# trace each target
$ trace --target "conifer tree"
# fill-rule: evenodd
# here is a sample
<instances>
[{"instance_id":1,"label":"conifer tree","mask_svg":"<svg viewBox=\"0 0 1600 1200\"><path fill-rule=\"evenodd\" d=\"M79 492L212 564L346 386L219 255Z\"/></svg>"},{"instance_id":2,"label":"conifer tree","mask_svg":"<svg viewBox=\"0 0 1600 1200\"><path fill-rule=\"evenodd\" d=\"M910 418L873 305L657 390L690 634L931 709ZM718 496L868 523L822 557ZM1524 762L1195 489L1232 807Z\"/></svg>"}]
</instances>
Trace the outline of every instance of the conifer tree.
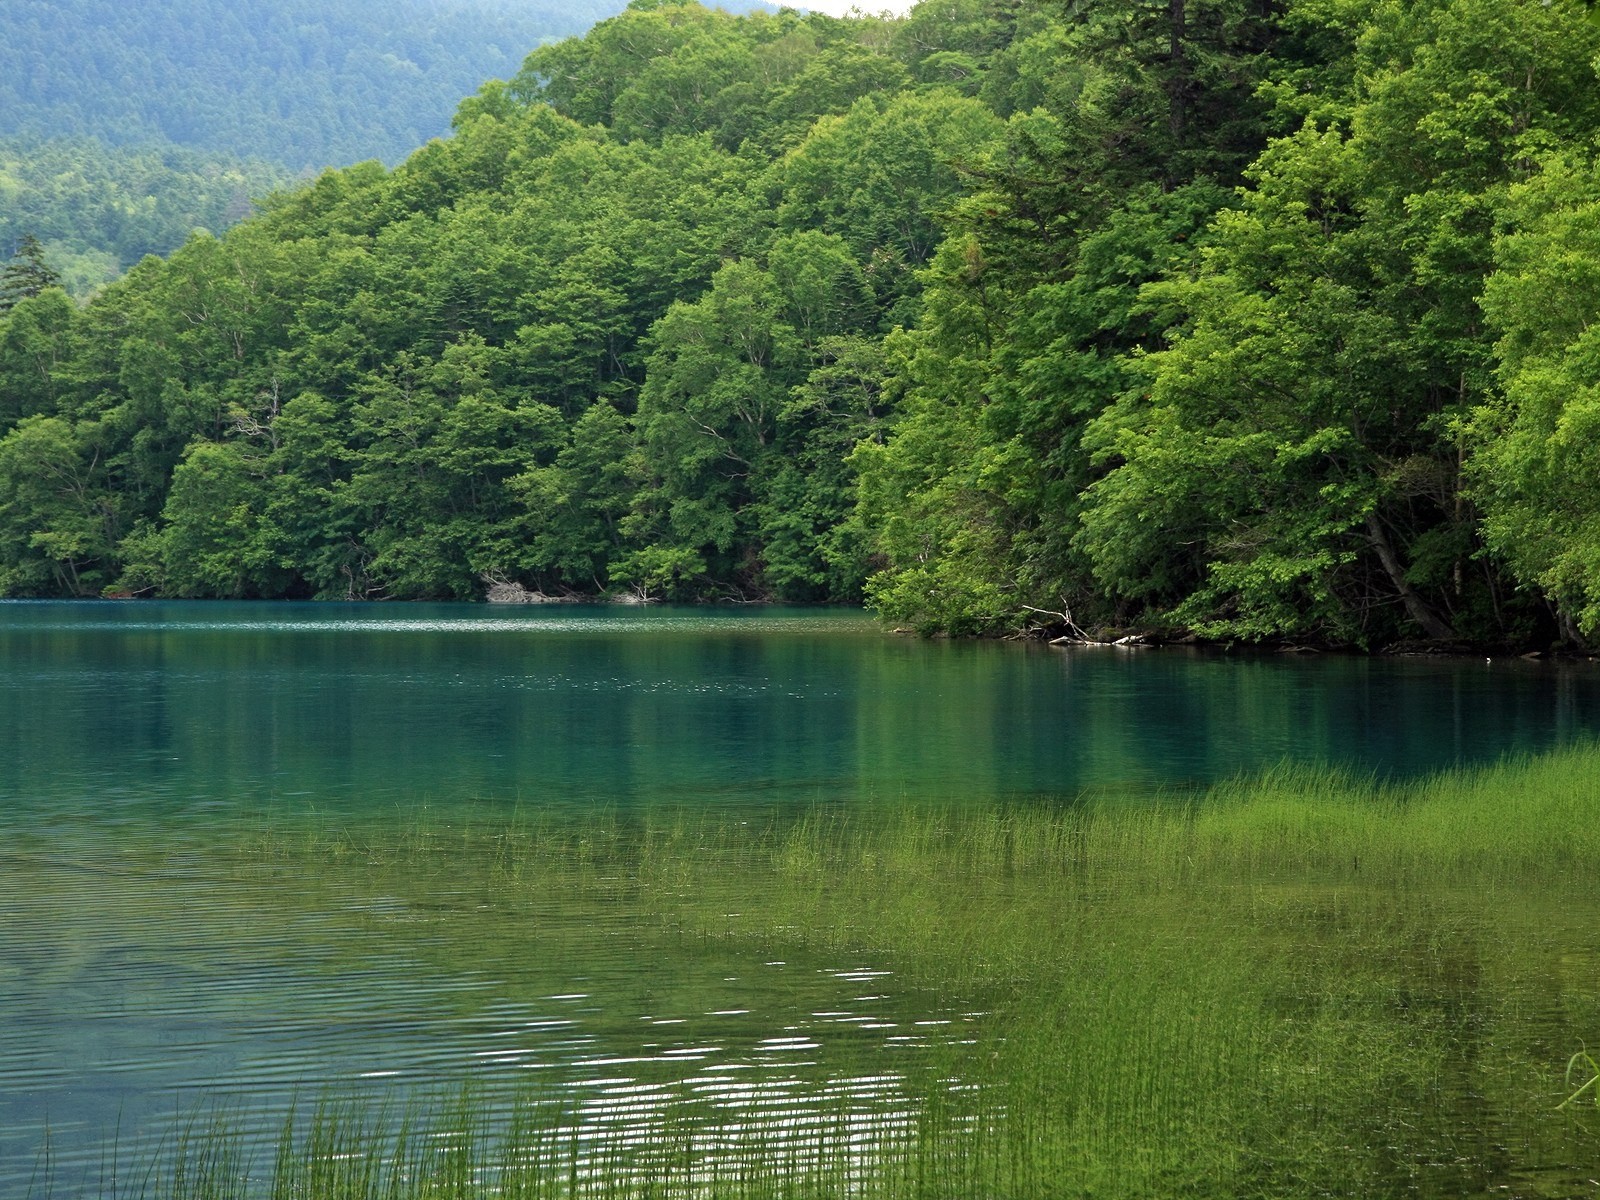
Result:
<instances>
[{"instance_id":1,"label":"conifer tree","mask_svg":"<svg viewBox=\"0 0 1600 1200\"><path fill-rule=\"evenodd\" d=\"M9 312L19 301L39 294L49 288L61 285L60 275L46 263L42 246L32 234L22 236L10 262L0 270L0 313Z\"/></svg>"}]
</instances>

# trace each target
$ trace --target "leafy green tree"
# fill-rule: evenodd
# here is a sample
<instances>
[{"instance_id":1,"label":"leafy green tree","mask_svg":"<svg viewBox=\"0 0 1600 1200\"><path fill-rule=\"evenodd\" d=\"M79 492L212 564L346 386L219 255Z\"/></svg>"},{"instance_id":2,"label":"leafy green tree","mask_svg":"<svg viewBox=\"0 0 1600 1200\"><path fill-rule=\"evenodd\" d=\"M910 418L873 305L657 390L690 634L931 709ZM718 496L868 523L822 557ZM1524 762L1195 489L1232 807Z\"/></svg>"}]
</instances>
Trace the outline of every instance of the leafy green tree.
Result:
<instances>
[{"instance_id":1,"label":"leafy green tree","mask_svg":"<svg viewBox=\"0 0 1600 1200\"><path fill-rule=\"evenodd\" d=\"M875 319L875 299L864 269L841 236L811 230L777 236L767 250L768 273L782 297L782 316L804 348L814 352L822 340L873 327Z\"/></svg>"},{"instance_id":2,"label":"leafy green tree","mask_svg":"<svg viewBox=\"0 0 1600 1200\"><path fill-rule=\"evenodd\" d=\"M480 339L469 337L446 348L437 363L402 355L392 368L368 380L352 412L359 444L347 485L340 491L338 505L352 509L371 555L364 568L375 594L401 598L470 598L478 593L482 575L504 573L520 556L513 526L518 510L507 484L535 455L553 456L561 422L557 412L539 403L522 403L495 388L490 381L492 352Z\"/></svg>"},{"instance_id":3,"label":"leafy green tree","mask_svg":"<svg viewBox=\"0 0 1600 1200\"><path fill-rule=\"evenodd\" d=\"M624 12L595 26L585 37L546 45L529 55L520 72L511 80L511 90L519 99L543 101L582 124L613 125L619 100L651 66L678 63L678 53L708 30L722 30L735 19L694 4L633 0ZM649 79L646 89L665 81Z\"/></svg>"},{"instance_id":4,"label":"leafy green tree","mask_svg":"<svg viewBox=\"0 0 1600 1200\"><path fill-rule=\"evenodd\" d=\"M277 552L276 565L292 571L296 579L284 591L319 599L347 600L367 598L375 589L369 570L372 557L361 512L344 498L358 453L349 443L350 413L317 390L305 389L290 397L262 433L272 443L273 473L258 537Z\"/></svg>"},{"instance_id":5,"label":"leafy green tree","mask_svg":"<svg viewBox=\"0 0 1600 1200\"><path fill-rule=\"evenodd\" d=\"M534 465L508 482L525 507L523 543L514 563L519 575L531 579L542 590L604 591L610 586L612 563L627 550L622 528L633 507L643 466L635 437L625 418L607 402L594 403L573 424L565 442L548 465Z\"/></svg>"},{"instance_id":6,"label":"leafy green tree","mask_svg":"<svg viewBox=\"0 0 1600 1200\"><path fill-rule=\"evenodd\" d=\"M72 339L79 313L64 292L50 288L13 306L5 320L0 322L0 433L24 417L52 412L64 384L59 376L74 352Z\"/></svg>"},{"instance_id":7,"label":"leafy green tree","mask_svg":"<svg viewBox=\"0 0 1600 1200\"><path fill-rule=\"evenodd\" d=\"M853 447L880 439L891 412L887 359L880 341L853 332L823 337L811 347L813 366L803 382L794 387L778 412L778 453L772 458L753 509L762 551L764 584L775 594L794 600L859 601L868 567L868 550L862 529L854 520L858 481L852 458Z\"/></svg>"},{"instance_id":8,"label":"leafy green tree","mask_svg":"<svg viewBox=\"0 0 1600 1200\"><path fill-rule=\"evenodd\" d=\"M655 347L640 400L637 422L650 485L642 491L628 531L653 543L692 552L724 579L732 572L744 574L746 587L758 582L735 567L735 558L747 540L745 510L773 446L778 411L801 363L798 340L791 326L781 320L783 296L769 275L753 263L735 260L718 269L707 296L695 303L676 303L657 324L652 336Z\"/></svg>"},{"instance_id":9,"label":"leafy green tree","mask_svg":"<svg viewBox=\"0 0 1600 1200\"><path fill-rule=\"evenodd\" d=\"M97 428L80 426L56 416L35 415L24 419L0 441L0 593L27 596L51 595L94 596L109 582L122 515L108 484Z\"/></svg>"},{"instance_id":10,"label":"leafy green tree","mask_svg":"<svg viewBox=\"0 0 1600 1200\"><path fill-rule=\"evenodd\" d=\"M287 572L278 564L274 531L264 518L272 476L265 473L266 464L243 443L194 442L176 469L162 514L163 528L155 538L148 526L135 532L121 550L127 564L121 584L130 590L153 586L160 594L193 597L237 598L280 595L288 583Z\"/></svg>"},{"instance_id":11,"label":"leafy green tree","mask_svg":"<svg viewBox=\"0 0 1600 1200\"><path fill-rule=\"evenodd\" d=\"M1494 578L1474 569L1474 521L1461 481L1463 448L1455 425L1490 385L1489 349L1476 299L1489 268L1492 224L1510 181L1529 169L1528 146L1594 126L1590 68L1598 32L1579 6L1436 0L1399 9L1381 6L1362 46L1353 101L1340 120L1308 121L1261 156L1242 210L1220 216L1200 272L1146 293L1181 321L1170 348L1146 360L1147 382L1094 423L1089 440L1110 472L1091 487L1084 542L1102 582L1124 594L1144 596L1198 629L1229 636L1306 635L1359 642L1389 640L1409 630L1436 639L1495 636L1504 617Z\"/></svg>"},{"instance_id":12,"label":"leafy green tree","mask_svg":"<svg viewBox=\"0 0 1600 1200\"><path fill-rule=\"evenodd\" d=\"M1513 189L1502 215L1506 231L1495 244L1495 271L1487 280L1483 301L1486 316L1500 336L1496 346L1501 390L1485 397L1471 417L1469 478L1473 498L1483 510L1484 540L1520 580L1538 586L1556 606L1563 636L1580 644L1600 630L1600 348L1594 330L1600 314L1600 191L1590 155L1579 150L1545 158L1537 175Z\"/></svg>"},{"instance_id":13,"label":"leafy green tree","mask_svg":"<svg viewBox=\"0 0 1600 1200\"><path fill-rule=\"evenodd\" d=\"M774 183L783 196L776 213L781 231L815 230L840 237L862 266L875 296L888 310L887 322L909 322L914 314L915 272L927 264L941 240L940 215L967 189L962 170L974 171L997 142L1003 127L994 114L977 101L943 89L897 95L881 103L869 97L857 101L843 116L818 119L803 142L776 165Z\"/></svg>"}]
</instances>

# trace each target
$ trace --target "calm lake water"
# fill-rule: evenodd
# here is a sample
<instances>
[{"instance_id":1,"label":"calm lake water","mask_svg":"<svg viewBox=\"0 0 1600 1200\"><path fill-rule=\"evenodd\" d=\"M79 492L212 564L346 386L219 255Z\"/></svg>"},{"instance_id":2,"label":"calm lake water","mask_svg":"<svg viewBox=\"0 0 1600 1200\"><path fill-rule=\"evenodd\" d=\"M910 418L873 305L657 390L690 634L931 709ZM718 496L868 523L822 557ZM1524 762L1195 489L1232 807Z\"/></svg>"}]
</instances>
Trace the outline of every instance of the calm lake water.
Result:
<instances>
[{"instance_id":1,"label":"calm lake water","mask_svg":"<svg viewBox=\"0 0 1600 1200\"><path fill-rule=\"evenodd\" d=\"M545 889L539 911L511 910L470 878L395 878L280 852L305 831L581 813L711 812L730 820L770 820L815 808L995 801L1058 802L1088 791L1139 796L1204 783L1291 759L1398 776L1546 748L1600 730L1600 675L1590 666L1478 660L1384 660L930 642L887 636L861 613L772 609L680 610L152 603L0 603L0 1197L25 1196L42 1161L67 1191L102 1178L107 1140L137 1158L204 1096L264 1123L332 1087L370 1093L540 1081L588 1127L632 1121L686 1088L731 1112L795 1112L845 1101L877 1119L894 1112L904 1063L981 1025L982 1009L904 989L876 962L757 958L714 943L686 945L617 893L601 903Z\"/></svg>"}]
</instances>

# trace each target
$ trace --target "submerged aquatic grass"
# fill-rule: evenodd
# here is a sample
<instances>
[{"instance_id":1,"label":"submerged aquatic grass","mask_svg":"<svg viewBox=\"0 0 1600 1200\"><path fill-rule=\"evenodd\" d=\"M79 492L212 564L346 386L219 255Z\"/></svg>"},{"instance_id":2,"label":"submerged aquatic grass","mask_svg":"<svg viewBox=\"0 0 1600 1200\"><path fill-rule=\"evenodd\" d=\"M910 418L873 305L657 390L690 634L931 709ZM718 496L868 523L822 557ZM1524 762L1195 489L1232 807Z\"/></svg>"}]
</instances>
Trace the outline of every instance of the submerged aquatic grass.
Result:
<instances>
[{"instance_id":1,"label":"submerged aquatic grass","mask_svg":"<svg viewBox=\"0 0 1600 1200\"><path fill-rule=\"evenodd\" d=\"M1600 748L1583 748L1399 785L1289 767L1194 794L1137 800L1106 797L1051 808L819 809L800 819L717 819L682 812L415 822L403 830L283 821L208 854L218 870L282 879L287 888L402 898L434 924L422 955L472 946L486 964L522 952L553 924L581 938L585 917L623 905L654 929L661 954L689 942L762 958L872 963L929 1000L928 1012L968 1011L980 1019L932 1044L899 1078L894 1106L850 1100L758 1119L683 1091L674 1103L587 1124L551 1091L477 1096L389 1116L352 1101L285 1124L273 1162L248 1164L227 1127L175 1143L151 1185L160 1197L405 1198L417 1196L798 1197L1577 1195L1600 1170L1589 1082L1572 1072L1600 1036ZM487 920L496 937L472 940Z\"/></svg>"}]
</instances>

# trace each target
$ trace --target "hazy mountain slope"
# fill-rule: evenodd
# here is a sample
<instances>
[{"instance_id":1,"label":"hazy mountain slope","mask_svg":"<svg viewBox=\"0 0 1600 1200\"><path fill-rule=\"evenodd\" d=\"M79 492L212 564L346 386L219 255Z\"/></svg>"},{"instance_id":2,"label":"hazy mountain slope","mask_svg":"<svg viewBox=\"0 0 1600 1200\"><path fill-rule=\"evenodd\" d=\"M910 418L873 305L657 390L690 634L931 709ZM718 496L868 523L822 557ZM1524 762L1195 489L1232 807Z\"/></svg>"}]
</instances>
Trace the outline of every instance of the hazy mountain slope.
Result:
<instances>
[{"instance_id":1,"label":"hazy mountain slope","mask_svg":"<svg viewBox=\"0 0 1600 1200\"><path fill-rule=\"evenodd\" d=\"M219 232L250 211L252 199L323 168L373 158L396 162L433 136L445 134L458 101L489 78L512 75L536 45L582 31L621 4L619 0L147 0L6 0L0 7L0 260L27 234L38 238L69 289L80 295L117 275L146 253L169 253L196 227Z\"/></svg>"},{"instance_id":2,"label":"hazy mountain slope","mask_svg":"<svg viewBox=\"0 0 1600 1200\"><path fill-rule=\"evenodd\" d=\"M197 227L220 232L253 210L252 200L290 183L294 174L282 166L171 146L112 146L91 138L36 138L20 135L0 140L0 254L7 254L29 234L44 244L46 258L71 293L82 295L112 278L145 255L171 252Z\"/></svg>"},{"instance_id":3,"label":"hazy mountain slope","mask_svg":"<svg viewBox=\"0 0 1600 1200\"><path fill-rule=\"evenodd\" d=\"M93 137L111 144L165 144L276 161L298 170L376 157L394 162L429 138L445 132L456 103L487 78L513 74L528 51L545 40L579 32L619 5L601 0L168 0L131 5L118 0L8 0L0 9L0 134Z\"/></svg>"}]
</instances>

